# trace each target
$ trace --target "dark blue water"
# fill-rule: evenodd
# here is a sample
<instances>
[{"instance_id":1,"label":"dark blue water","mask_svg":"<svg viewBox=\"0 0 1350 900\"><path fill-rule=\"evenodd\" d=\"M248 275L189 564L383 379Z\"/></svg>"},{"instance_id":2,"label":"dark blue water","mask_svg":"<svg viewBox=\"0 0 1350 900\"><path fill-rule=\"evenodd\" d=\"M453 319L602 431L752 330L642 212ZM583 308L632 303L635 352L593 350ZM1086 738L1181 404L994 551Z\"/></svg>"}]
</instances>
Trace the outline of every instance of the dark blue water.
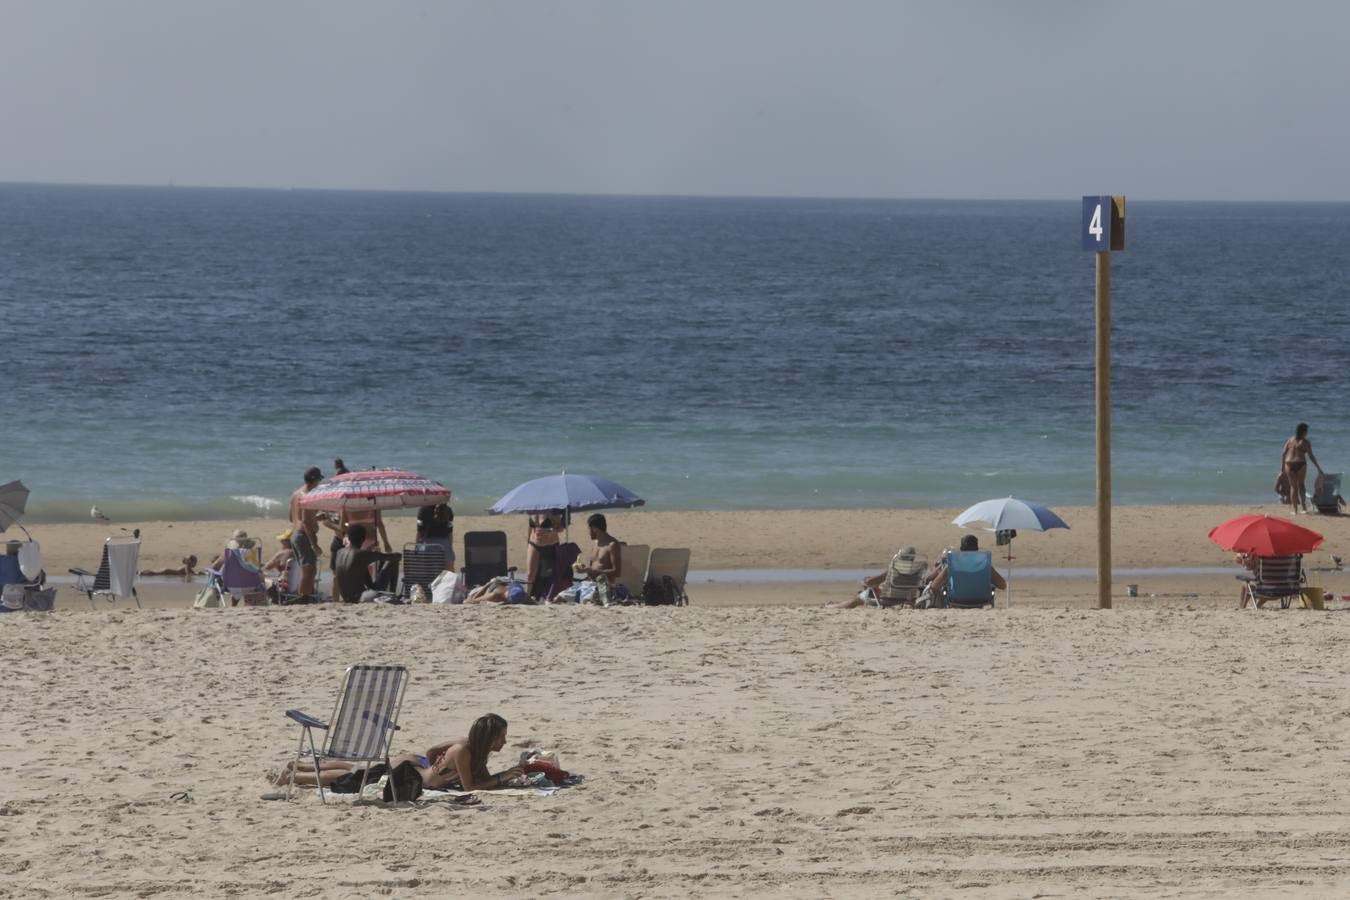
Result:
<instances>
[{"instance_id":1,"label":"dark blue water","mask_svg":"<svg viewBox=\"0 0 1350 900\"><path fill-rule=\"evenodd\" d=\"M33 509L59 518L97 502L126 518L239 513L236 497L283 498L308 464L404 465L446 482L467 512L527 478L564 469L610 475L664 508L960 505L1008 493L1058 504L1093 500L1093 256L1078 249L1080 202L947 202L401 194L0 185L0 303L9 350L3 378L10 414L0 442L0 481L19 476L34 490ZM1330 471L1349 466L1347 340L1350 336L1350 205L1129 203L1128 250L1114 255L1115 491L1119 502L1268 501L1282 441L1299 419L1311 423L1314 448Z\"/></svg>"}]
</instances>

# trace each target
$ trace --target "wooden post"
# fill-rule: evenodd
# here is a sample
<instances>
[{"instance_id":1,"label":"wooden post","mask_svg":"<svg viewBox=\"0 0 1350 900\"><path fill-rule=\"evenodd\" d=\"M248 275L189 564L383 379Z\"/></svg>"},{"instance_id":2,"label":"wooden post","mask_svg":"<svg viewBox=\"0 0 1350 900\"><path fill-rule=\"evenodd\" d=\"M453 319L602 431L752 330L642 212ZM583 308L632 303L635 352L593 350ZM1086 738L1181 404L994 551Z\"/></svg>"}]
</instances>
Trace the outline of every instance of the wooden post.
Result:
<instances>
[{"instance_id":1,"label":"wooden post","mask_svg":"<svg viewBox=\"0 0 1350 900\"><path fill-rule=\"evenodd\" d=\"M1098 538L1097 557L1098 609L1112 608L1111 561L1111 397L1110 390L1111 368L1110 337L1111 315L1110 284L1110 251L1096 252L1096 374L1095 389L1096 411L1096 497Z\"/></svg>"}]
</instances>

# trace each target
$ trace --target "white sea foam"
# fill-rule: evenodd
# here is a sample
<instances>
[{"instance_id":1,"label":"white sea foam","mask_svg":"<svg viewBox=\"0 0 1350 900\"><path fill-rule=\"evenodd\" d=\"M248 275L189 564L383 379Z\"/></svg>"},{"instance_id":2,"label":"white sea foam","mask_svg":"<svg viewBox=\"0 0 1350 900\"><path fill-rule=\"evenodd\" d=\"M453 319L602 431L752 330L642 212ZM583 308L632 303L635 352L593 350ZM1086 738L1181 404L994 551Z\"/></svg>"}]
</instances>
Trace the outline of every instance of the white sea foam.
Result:
<instances>
[{"instance_id":1,"label":"white sea foam","mask_svg":"<svg viewBox=\"0 0 1350 900\"><path fill-rule=\"evenodd\" d=\"M253 506L265 514L270 512L281 505L281 501L257 495L236 495L230 497L230 499L245 505Z\"/></svg>"}]
</instances>

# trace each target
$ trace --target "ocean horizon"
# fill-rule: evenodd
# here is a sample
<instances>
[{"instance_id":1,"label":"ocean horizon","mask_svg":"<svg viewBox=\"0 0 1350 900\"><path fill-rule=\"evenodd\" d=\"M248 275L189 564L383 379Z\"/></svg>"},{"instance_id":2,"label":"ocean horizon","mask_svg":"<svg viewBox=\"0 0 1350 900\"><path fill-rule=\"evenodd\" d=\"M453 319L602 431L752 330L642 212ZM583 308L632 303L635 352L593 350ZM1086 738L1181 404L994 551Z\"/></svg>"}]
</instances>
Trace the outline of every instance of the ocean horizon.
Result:
<instances>
[{"instance_id":1,"label":"ocean horizon","mask_svg":"<svg viewBox=\"0 0 1350 900\"><path fill-rule=\"evenodd\" d=\"M26 522L85 520L94 503L119 522L275 515L307 465L404 466L446 483L463 515L480 511L522 480L564 470L606 475L639 492L653 509L954 507L1009 494L1058 505L1093 503L1093 259L1078 246L1079 201L870 200L487 194L0 184L0 306L14 336L3 381L12 411L0 445L0 482L19 477L33 490ZM1299 420L1309 422L1314 449L1327 471L1344 471L1350 424L1340 410L1350 379L1337 357L1350 336L1350 203L1130 201L1126 251L1113 255L1114 495L1119 504L1271 503L1281 444Z\"/></svg>"}]
</instances>

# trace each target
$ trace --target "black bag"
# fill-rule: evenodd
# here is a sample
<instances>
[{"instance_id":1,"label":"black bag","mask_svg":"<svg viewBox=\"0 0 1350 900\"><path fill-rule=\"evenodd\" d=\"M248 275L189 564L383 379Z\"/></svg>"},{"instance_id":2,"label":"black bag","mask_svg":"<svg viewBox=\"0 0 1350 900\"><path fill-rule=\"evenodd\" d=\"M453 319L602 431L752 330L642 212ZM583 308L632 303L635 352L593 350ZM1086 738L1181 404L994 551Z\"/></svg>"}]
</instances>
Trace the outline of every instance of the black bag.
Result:
<instances>
[{"instance_id":1,"label":"black bag","mask_svg":"<svg viewBox=\"0 0 1350 900\"><path fill-rule=\"evenodd\" d=\"M369 768L368 772L364 769L358 769L341 776L330 784L328 789L333 793L342 794L354 794L359 791L363 783L375 783L388 771L388 767L381 763Z\"/></svg>"},{"instance_id":2,"label":"black bag","mask_svg":"<svg viewBox=\"0 0 1350 900\"><path fill-rule=\"evenodd\" d=\"M664 574L659 581L652 579L644 583L642 601L645 605L680 605L683 599L683 595L670 576Z\"/></svg>"},{"instance_id":3,"label":"black bag","mask_svg":"<svg viewBox=\"0 0 1350 900\"><path fill-rule=\"evenodd\" d=\"M423 791L423 783L421 775L414 763L409 760L405 760L396 766L390 773L383 792L383 801L388 802L394 801L396 793L398 801L407 801L414 800L420 797Z\"/></svg>"}]
</instances>

